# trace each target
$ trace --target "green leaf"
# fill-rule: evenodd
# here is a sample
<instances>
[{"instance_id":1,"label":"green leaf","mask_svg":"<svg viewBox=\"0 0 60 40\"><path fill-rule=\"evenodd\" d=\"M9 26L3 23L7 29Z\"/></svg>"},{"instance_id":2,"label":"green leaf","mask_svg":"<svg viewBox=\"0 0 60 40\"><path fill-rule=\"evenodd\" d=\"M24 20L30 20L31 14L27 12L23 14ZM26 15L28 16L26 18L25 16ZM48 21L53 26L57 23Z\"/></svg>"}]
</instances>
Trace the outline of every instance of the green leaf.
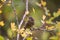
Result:
<instances>
[{"instance_id":1,"label":"green leaf","mask_svg":"<svg viewBox=\"0 0 60 40\"><path fill-rule=\"evenodd\" d=\"M27 37L27 40L32 40L32 37Z\"/></svg>"},{"instance_id":2,"label":"green leaf","mask_svg":"<svg viewBox=\"0 0 60 40\"><path fill-rule=\"evenodd\" d=\"M48 39L52 40L58 40L58 37L57 36L53 36Z\"/></svg>"},{"instance_id":3,"label":"green leaf","mask_svg":"<svg viewBox=\"0 0 60 40\"><path fill-rule=\"evenodd\" d=\"M4 40L3 36L0 36L0 40Z\"/></svg>"},{"instance_id":4,"label":"green leaf","mask_svg":"<svg viewBox=\"0 0 60 40\"><path fill-rule=\"evenodd\" d=\"M49 33L45 31L44 31L42 35L42 40L47 40L49 36Z\"/></svg>"}]
</instances>

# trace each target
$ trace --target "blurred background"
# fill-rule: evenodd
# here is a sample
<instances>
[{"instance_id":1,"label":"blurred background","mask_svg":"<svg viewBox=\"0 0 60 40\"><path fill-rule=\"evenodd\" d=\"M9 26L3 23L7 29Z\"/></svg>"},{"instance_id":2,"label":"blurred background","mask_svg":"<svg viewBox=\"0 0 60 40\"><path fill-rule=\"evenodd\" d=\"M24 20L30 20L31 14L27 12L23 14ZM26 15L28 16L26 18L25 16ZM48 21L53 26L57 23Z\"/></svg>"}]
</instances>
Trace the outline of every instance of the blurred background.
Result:
<instances>
[{"instance_id":1,"label":"blurred background","mask_svg":"<svg viewBox=\"0 0 60 40\"><path fill-rule=\"evenodd\" d=\"M32 39L31 38L29 39L28 37L26 40L60 40L60 0L28 0L28 10L29 10L29 14L26 17L24 21L22 27L24 27L26 22L28 22L29 19L29 17L32 17L34 19L34 25L33 26L31 26L32 29L36 29L31 32L32 33L32 36L33 38ZM18 19L18 21L20 24L22 18L23 18L23 16L26 10L26 0L13 0L13 1L10 0L0 0L0 40L16 40L16 37L17 37L17 32L13 31L13 29L18 29L17 20L16 20L16 15ZM47 30L40 30L40 28L42 26L42 28ZM41 20L44 21L45 23L42 23ZM14 27L11 28L11 25L14 26ZM46 18L43 20L44 17L46 16ZM16 11L16 14L13 13ZM15 7L13 8L12 5ZM15 11L14 11L14 8L15 8ZM43 15L46 15L43 17ZM13 4L12 3L13 2ZM11 23L13 23L11 24ZM17 27L15 28L15 27ZM22 40L22 38L21 39ZM45 8L45 9L44 9ZM55 28L55 29L54 29ZM53 30L54 29L54 30Z\"/></svg>"}]
</instances>

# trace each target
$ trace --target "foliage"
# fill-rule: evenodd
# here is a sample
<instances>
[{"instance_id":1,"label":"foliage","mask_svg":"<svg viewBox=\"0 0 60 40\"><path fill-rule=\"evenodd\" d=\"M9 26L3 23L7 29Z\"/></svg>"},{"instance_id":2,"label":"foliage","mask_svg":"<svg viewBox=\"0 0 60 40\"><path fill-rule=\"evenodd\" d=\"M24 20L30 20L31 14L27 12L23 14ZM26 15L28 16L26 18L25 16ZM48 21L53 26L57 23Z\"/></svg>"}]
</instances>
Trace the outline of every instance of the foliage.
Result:
<instances>
[{"instance_id":1,"label":"foliage","mask_svg":"<svg viewBox=\"0 0 60 40\"><path fill-rule=\"evenodd\" d=\"M0 35L0 40L4 40L4 37Z\"/></svg>"},{"instance_id":2,"label":"foliage","mask_svg":"<svg viewBox=\"0 0 60 40\"><path fill-rule=\"evenodd\" d=\"M22 39L26 40L24 39L28 40L37 40L36 39L40 40L42 39L43 40L59 40L60 36L60 20L59 19L55 21L51 21L54 20L56 17L57 19L60 15L60 9L59 7L57 11L53 11L53 13L50 11L55 8L56 5L50 1L48 0L49 1L43 0L27 0L29 1L25 0L0 0L0 35L1 35L3 36L0 36L0 40L4 40L4 38L5 36L6 38L5 39L9 38L7 39L13 40L14 39L15 40L15 38L18 39L16 38L20 39L17 37L21 36L21 40ZM34 21L34 25L33 25L29 28L28 29L29 26L26 27L27 23L29 23L29 25L33 24L33 20ZM33 18L32 22L31 19L29 21L29 17L32 17ZM6 35L3 35L4 33L2 32L5 32L6 31ZM35 39L35 37L37 34L37 38ZM50 5L55 5L53 7ZM19 36L16 35L20 34L19 35ZM26 9L25 7L26 5ZM31 21L31 23L29 22ZM5 28L6 30L4 30ZM39 35L38 33L39 31Z\"/></svg>"}]
</instances>

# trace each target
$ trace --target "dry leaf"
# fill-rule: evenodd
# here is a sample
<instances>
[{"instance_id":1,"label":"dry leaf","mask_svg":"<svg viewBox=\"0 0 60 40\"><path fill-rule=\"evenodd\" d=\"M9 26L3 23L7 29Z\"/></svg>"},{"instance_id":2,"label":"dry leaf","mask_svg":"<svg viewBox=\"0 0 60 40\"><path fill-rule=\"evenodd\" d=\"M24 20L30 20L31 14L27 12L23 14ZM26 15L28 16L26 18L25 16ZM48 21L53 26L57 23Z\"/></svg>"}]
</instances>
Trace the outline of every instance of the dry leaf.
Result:
<instances>
[{"instance_id":1,"label":"dry leaf","mask_svg":"<svg viewBox=\"0 0 60 40\"><path fill-rule=\"evenodd\" d=\"M2 21L0 21L0 26L4 26L4 22Z\"/></svg>"}]
</instances>

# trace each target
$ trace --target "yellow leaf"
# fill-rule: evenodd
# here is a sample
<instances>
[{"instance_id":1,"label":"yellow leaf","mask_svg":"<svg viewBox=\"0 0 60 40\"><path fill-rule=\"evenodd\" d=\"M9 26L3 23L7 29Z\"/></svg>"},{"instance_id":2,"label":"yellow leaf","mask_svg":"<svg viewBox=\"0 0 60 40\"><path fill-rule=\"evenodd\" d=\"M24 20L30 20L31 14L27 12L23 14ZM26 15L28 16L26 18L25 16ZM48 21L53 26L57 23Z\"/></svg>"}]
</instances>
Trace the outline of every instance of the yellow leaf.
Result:
<instances>
[{"instance_id":1,"label":"yellow leaf","mask_svg":"<svg viewBox=\"0 0 60 40\"><path fill-rule=\"evenodd\" d=\"M32 32L30 31L26 31L26 34L31 34L32 36Z\"/></svg>"},{"instance_id":2,"label":"yellow leaf","mask_svg":"<svg viewBox=\"0 0 60 40\"><path fill-rule=\"evenodd\" d=\"M60 9L58 9L57 13L59 13L60 15Z\"/></svg>"},{"instance_id":3,"label":"yellow leaf","mask_svg":"<svg viewBox=\"0 0 60 40\"><path fill-rule=\"evenodd\" d=\"M53 13L54 17L58 17L60 14L60 9L58 9L58 11Z\"/></svg>"},{"instance_id":4,"label":"yellow leaf","mask_svg":"<svg viewBox=\"0 0 60 40\"><path fill-rule=\"evenodd\" d=\"M10 2L9 4L8 2L7 6L11 6Z\"/></svg>"},{"instance_id":5,"label":"yellow leaf","mask_svg":"<svg viewBox=\"0 0 60 40\"><path fill-rule=\"evenodd\" d=\"M0 9L2 6L2 4L0 4Z\"/></svg>"},{"instance_id":6,"label":"yellow leaf","mask_svg":"<svg viewBox=\"0 0 60 40\"><path fill-rule=\"evenodd\" d=\"M48 39L55 39L55 37L51 37Z\"/></svg>"},{"instance_id":7,"label":"yellow leaf","mask_svg":"<svg viewBox=\"0 0 60 40\"><path fill-rule=\"evenodd\" d=\"M7 6L11 6L11 0L9 0Z\"/></svg>"},{"instance_id":8,"label":"yellow leaf","mask_svg":"<svg viewBox=\"0 0 60 40\"><path fill-rule=\"evenodd\" d=\"M42 18L44 21L46 17L44 14Z\"/></svg>"},{"instance_id":9,"label":"yellow leaf","mask_svg":"<svg viewBox=\"0 0 60 40\"><path fill-rule=\"evenodd\" d=\"M27 37L28 35L32 35L32 31L31 33L30 29L27 28L21 35L23 37ZM24 30L24 29L23 28L23 30Z\"/></svg>"},{"instance_id":10,"label":"yellow leaf","mask_svg":"<svg viewBox=\"0 0 60 40\"><path fill-rule=\"evenodd\" d=\"M51 14L49 13L46 15L51 16Z\"/></svg>"},{"instance_id":11,"label":"yellow leaf","mask_svg":"<svg viewBox=\"0 0 60 40\"><path fill-rule=\"evenodd\" d=\"M49 24L52 22L48 20L48 21L45 22Z\"/></svg>"},{"instance_id":12,"label":"yellow leaf","mask_svg":"<svg viewBox=\"0 0 60 40\"><path fill-rule=\"evenodd\" d=\"M15 31L16 29L15 23L13 23L15 22L11 23L11 27L12 31Z\"/></svg>"},{"instance_id":13,"label":"yellow leaf","mask_svg":"<svg viewBox=\"0 0 60 40\"><path fill-rule=\"evenodd\" d=\"M2 21L0 21L0 26L4 26L4 22Z\"/></svg>"},{"instance_id":14,"label":"yellow leaf","mask_svg":"<svg viewBox=\"0 0 60 40\"><path fill-rule=\"evenodd\" d=\"M57 22L56 27L59 31L60 29L60 22Z\"/></svg>"},{"instance_id":15,"label":"yellow leaf","mask_svg":"<svg viewBox=\"0 0 60 40\"><path fill-rule=\"evenodd\" d=\"M32 35L32 31L31 33L30 29L27 28L25 31L27 35L28 34Z\"/></svg>"},{"instance_id":16,"label":"yellow leaf","mask_svg":"<svg viewBox=\"0 0 60 40\"><path fill-rule=\"evenodd\" d=\"M0 1L5 2L7 0L2 0Z\"/></svg>"},{"instance_id":17,"label":"yellow leaf","mask_svg":"<svg viewBox=\"0 0 60 40\"><path fill-rule=\"evenodd\" d=\"M32 8L34 13L35 13L35 9L33 8Z\"/></svg>"},{"instance_id":18,"label":"yellow leaf","mask_svg":"<svg viewBox=\"0 0 60 40\"><path fill-rule=\"evenodd\" d=\"M59 40L58 37L59 36L53 36L48 39L52 40Z\"/></svg>"},{"instance_id":19,"label":"yellow leaf","mask_svg":"<svg viewBox=\"0 0 60 40\"><path fill-rule=\"evenodd\" d=\"M55 18L53 17L52 17L48 20L51 21Z\"/></svg>"},{"instance_id":20,"label":"yellow leaf","mask_svg":"<svg viewBox=\"0 0 60 40\"><path fill-rule=\"evenodd\" d=\"M11 3L11 0L9 0L8 3Z\"/></svg>"},{"instance_id":21,"label":"yellow leaf","mask_svg":"<svg viewBox=\"0 0 60 40\"><path fill-rule=\"evenodd\" d=\"M57 35L60 36L60 32L58 32Z\"/></svg>"},{"instance_id":22,"label":"yellow leaf","mask_svg":"<svg viewBox=\"0 0 60 40\"><path fill-rule=\"evenodd\" d=\"M42 0L41 1L42 6L46 7L44 6L46 6L46 2Z\"/></svg>"},{"instance_id":23,"label":"yellow leaf","mask_svg":"<svg viewBox=\"0 0 60 40\"><path fill-rule=\"evenodd\" d=\"M2 12L2 10L0 10L0 15Z\"/></svg>"},{"instance_id":24,"label":"yellow leaf","mask_svg":"<svg viewBox=\"0 0 60 40\"><path fill-rule=\"evenodd\" d=\"M21 36L25 38L26 36L27 38L27 34L25 33L21 34Z\"/></svg>"},{"instance_id":25,"label":"yellow leaf","mask_svg":"<svg viewBox=\"0 0 60 40\"><path fill-rule=\"evenodd\" d=\"M32 38L34 37L27 37L27 40L34 40Z\"/></svg>"},{"instance_id":26,"label":"yellow leaf","mask_svg":"<svg viewBox=\"0 0 60 40\"><path fill-rule=\"evenodd\" d=\"M52 30L56 27L52 26L47 28L49 29L47 30Z\"/></svg>"},{"instance_id":27,"label":"yellow leaf","mask_svg":"<svg viewBox=\"0 0 60 40\"><path fill-rule=\"evenodd\" d=\"M41 4L37 2L36 1L36 5L40 7L41 7Z\"/></svg>"},{"instance_id":28,"label":"yellow leaf","mask_svg":"<svg viewBox=\"0 0 60 40\"><path fill-rule=\"evenodd\" d=\"M21 35L23 33L25 29L23 28L21 28L19 32L20 32Z\"/></svg>"}]
</instances>

